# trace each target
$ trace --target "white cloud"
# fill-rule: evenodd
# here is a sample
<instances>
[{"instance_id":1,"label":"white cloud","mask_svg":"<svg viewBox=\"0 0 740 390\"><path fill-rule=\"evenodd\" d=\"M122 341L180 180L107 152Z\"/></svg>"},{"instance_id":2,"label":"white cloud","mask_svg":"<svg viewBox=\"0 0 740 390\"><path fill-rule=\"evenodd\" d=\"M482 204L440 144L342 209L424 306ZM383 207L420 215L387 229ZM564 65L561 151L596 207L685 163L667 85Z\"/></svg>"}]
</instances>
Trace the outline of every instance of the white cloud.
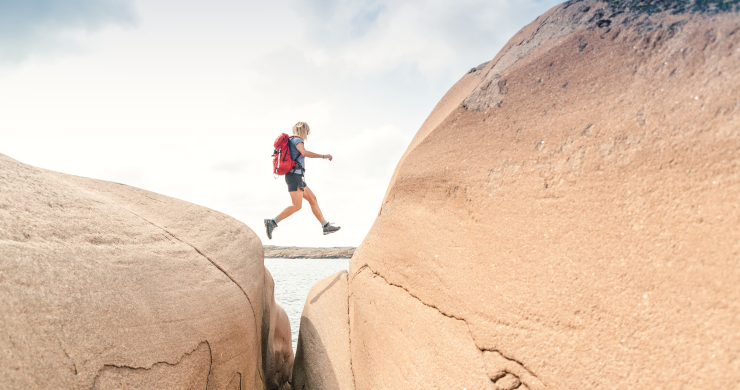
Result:
<instances>
[{"instance_id":1,"label":"white cloud","mask_svg":"<svg viewBox=\"0 0 740 390\"><path fill-rule=\"evenodd\" d=\"M349 0L315 0L296 2L298 8L304 10L302 19L306 34L305 54L317 64L340 63L347 69L364 73L382 72L403 66L411 67L431 76L446 75L451 72L457 75L463 70L491 58L490 53L499 48L517 31L542 12L561 1L460 0L456 1L438 0L374 0L365 2Z\"/></svg>"},{"instance_id":2,"label":"white cloud","mask_svg":"<svg viewBox=\"0 0 740 390\"><path fill-rule=\"evenodd\" d=\"M82 31L81 43L97 48L91 55L66 57L56 62L26 62L0 78L0 152L29 164L67 173L125 183L213 208L233 216L251 226L266 244L324 246L359 245L374 220L396 164L417 130L439 99L470 67L491 59L512 34L552 6L554 1L461 0L456 2L402 0L365 2L337 0L301 2L286 0L268 2L233 0L160 0L137 3L138 28L129 30L107 29L91 35L85 31L132 20L125 12L95 19L97 24L67 21L55 30L49 28L50 43L60 38L60 31ZM288 132L297 121L307 121L313 130L306 149L336 156L334 161L309 160L307 181L318 196L326 217L343 225L342 232L324 237L308 208L281 224L272 242L266 239L261 219L276 216L290 201L283 178L276 180L270 175L272 142L279 133ZM131 5L126 1L100 0L104 4ZM86 5L94 0L69 0L74 4Z\"/></svg>"}]
</instances>

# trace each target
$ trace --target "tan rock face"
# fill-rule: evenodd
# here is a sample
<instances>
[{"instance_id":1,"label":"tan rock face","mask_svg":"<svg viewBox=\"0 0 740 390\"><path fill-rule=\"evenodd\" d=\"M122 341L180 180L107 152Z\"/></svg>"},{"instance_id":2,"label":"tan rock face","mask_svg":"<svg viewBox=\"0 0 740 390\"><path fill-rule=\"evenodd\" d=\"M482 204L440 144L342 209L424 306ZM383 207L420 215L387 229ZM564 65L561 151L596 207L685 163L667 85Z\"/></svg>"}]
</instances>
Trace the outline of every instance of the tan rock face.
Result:
<instances>
[{"instance_id":1,"label":"tan rock face","mask_svg":"<svg viewBox=\"0 0 740 390\"><path fill-rule=\"evenodd\" d=\"M0 155L0 332L0 389L142 388L180 389L191 388L226 389L264 388L276 377L287 380L282 365L268 372L261 351L272 350L279 361L292 362L292 354L276 341L290 334L289 324L281 318L280 309L272 298L272 280L262 264L262 244L253 232L242 223L212 210L128 186L72 176L35 168ZM265 324L274 337L262 340Z\"/></svg>"},{"instance_id":2,"label":"tan rock face","mask_svg":"<svg viewBox=\"0 0 740 390\"><path fill-rule=\"evenodd\" d=\"M348 308L347 271L342 271L325 278L316 283L310 290L302 315L292 384L292 388L303 390L354 390L354 386L350 358Z\"/></svg>"},{"instance_id":3,"label":"tan rock face","mask_svg":"<svg viewBox=\"0 0 740 390\"><path fill-rule=\"evenodd\" d=\"M351 260L349 284L351 359L356 389L464 388L468 389L663 388L736 388L740 380L740 327L736 326L740 308L740 116L740 24L736 2L621 2L569 1L554 8L518 33L492 61L464 76L438 104L399 163L374 226Z\"/></svg>"}]
</instances>

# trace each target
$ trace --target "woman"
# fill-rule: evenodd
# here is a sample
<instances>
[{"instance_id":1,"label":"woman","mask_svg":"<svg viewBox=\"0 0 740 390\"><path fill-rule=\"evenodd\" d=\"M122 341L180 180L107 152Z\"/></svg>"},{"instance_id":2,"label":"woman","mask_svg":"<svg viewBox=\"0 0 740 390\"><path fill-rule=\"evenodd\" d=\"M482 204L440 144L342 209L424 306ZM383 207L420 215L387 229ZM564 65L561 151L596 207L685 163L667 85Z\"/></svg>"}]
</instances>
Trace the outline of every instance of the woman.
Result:
<instances>
[{"instance_id":1,"label":"woman","mask_svg":"<svg viewBox=\"0 0 740 390\"><path fill-rule=\"evenodd\" d=\"M314 215L321 223L323 230L323 234L326 235L340 230L340 226L330 223L325 220L317 202L316 196L306 184L304 176L305 170L305 157L312 158L320 158L332 161L333 157L329 154L318 154L305 149L304 143L311 130L306 122L298 122L293 128L293 135L295 136L290 138L289 145L292 159L296 162L294 169L285 175L285 179L287 184L289 193L293 204L285 208L278 216L273 219L265 219L264 221L268 238L272 240L272 232L277 227L279 222L301 209L303 198L308 202Z\"/></svg>"}]
</instances>

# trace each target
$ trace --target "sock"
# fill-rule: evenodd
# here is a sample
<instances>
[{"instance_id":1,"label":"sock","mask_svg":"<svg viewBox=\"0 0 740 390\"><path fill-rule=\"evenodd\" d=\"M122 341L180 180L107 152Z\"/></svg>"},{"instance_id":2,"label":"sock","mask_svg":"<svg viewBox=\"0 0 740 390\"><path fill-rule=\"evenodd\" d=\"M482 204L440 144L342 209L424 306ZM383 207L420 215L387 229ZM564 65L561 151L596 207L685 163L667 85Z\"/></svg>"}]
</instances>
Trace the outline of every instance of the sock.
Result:
<instances>
[{"instance_id":1,"label":"sock","mask_svg":"<svg viewBox=\"0 0 740 390\"><path fill-rule=\"evenodd\" d=\"M324 227L329 223L325 220L321 222L322 227Z\"/></svg>"},{"instance_id":2,"label":"sock","mask_svg":"<svg viewBox=\"0 0 740 390\"><path fill-rule=\"evenodd\" d=\"M276 217L272 220L277 224L279 223L281 219L278 217Z\"/></svg>"}]
</instances>

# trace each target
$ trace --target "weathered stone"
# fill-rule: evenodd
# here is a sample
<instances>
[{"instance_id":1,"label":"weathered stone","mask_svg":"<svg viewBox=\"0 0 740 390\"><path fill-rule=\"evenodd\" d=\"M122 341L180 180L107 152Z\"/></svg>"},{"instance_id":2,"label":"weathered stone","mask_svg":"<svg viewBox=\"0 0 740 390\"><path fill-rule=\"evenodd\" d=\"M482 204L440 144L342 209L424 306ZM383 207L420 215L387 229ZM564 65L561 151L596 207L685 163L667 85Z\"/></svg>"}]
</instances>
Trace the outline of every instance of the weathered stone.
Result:
<instances>
[{"instance_id":1,"label":"weathered stone","mask_svg":"<svg viewBox=\"0 0 740 390\"><path fill-rule=\"evenodd\" d=\"M92 389L181 389L206 388L208 384L208 377L211 367L211 352L207 342L203 342L192 352L184 355L181 360L173 364L165 362L156 363L150 368L143 368L119 367L107 364L99 373L93 384Z\"/></svg>"},{"instance_id":2,"label":"weathered stone","mask_svg":"<svg viewBox=\"0 0 740 390\"><path fill-rule=\"evenodd\" d=\"M273 301L264 301L273 291L266 292L262 246L256 235L245 225L229 217L209 209L125 185L72 176L31 167L0 154L0 368L0 387L10 389L209 388L263 388L273 379L263 372L262 350L272 349L280 360L285 360L285 348L269 344L275 339L262 340L264 307L280 318L279 308ZM276 336L290 331L286 320L266 323Z\"/></svg>"},{"instance_id":3,"label":"weathered stone","mask_svg":"<svg viewBox=\"0 0 740 390\"><path fill-rule=\"evenodd\" d=\"M487 389L492 385L481 358L482 354L469 334L466 322L451 315L442 315L436 308L428 306L401 287L389 284L386 280L366 267L356 272L351 282L352 295L350 306L352 356L351 360L357 389L396 389L407 388L430 389L462 388L469 389ZM368 321L360 326L356 323L357 319Z\"/></svg>"},{"instance_id":4,"label":"weathered stone","mask_svg":"<svg viewBox=\"0 0 740 390\"><path fill-rule=\"evenodd\" d=\"M521 383L518 377L510 373L506 373L503 377L500 378L495 381L495 390L514 390L520 387Z\"/></svg>"}]
</instances>

